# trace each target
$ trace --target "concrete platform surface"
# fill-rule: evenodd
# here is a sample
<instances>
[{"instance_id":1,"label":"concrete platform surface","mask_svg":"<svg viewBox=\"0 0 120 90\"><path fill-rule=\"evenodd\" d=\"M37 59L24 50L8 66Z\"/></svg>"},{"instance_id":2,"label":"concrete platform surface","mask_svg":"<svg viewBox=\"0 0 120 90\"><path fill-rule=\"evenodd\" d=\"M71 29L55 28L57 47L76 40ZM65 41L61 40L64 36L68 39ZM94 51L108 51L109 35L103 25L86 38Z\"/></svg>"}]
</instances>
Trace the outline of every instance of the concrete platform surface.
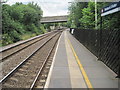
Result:
<instances>
[{"instance_id":1,"label":"concrete platform surface","mask_svg":"<svg viewBox=\"0 0 120 90\"><path fill-rule=\"evenodd\" d=\"M50 70L45 87L46 88L91 88L118 88L118 79L115 78L116 76L117 75L113 72L100 61L98 61L96 56L94 55L86 48L79 42L78 42L67 30L63 32L59 40L57 48L52 65L50 69Z\"/></svg>"}]
</instances>

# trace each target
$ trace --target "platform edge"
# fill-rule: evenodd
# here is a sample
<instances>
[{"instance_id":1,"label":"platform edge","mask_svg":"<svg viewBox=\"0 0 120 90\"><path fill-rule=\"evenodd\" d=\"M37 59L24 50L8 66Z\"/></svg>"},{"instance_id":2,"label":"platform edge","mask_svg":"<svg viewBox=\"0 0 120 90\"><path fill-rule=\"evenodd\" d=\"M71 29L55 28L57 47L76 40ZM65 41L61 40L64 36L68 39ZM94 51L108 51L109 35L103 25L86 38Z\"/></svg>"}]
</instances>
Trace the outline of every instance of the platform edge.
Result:
<instances>
[{"instance_id":1,"label":"platform edge","mask_svg":"<svg viewBox=\"0 0 120 90\"><path fill-rule=\"evenodd\" d=\"M48 88L49 86L50 80L50 76L51 78L53 68L55 61L55 59L58 49L61 37L63 33L63 31L58 41L57 45L53 59L53 61L49 72L48 75L44 88Z\"/></svg>"}]
</instances>

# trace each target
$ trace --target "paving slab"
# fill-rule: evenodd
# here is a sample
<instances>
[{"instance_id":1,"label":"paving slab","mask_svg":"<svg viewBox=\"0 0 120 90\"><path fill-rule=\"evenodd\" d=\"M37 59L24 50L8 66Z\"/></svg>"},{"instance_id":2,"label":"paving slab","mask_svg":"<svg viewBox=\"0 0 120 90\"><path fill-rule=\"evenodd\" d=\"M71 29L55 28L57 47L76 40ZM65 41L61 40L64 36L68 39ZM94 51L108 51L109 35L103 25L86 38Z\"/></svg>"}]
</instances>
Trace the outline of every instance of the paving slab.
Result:
<instances>
[{"instance_id":1,"label":"paving slab","mask_svg":"<svg viewBox=\"0 0 120 90\"><path fill-rule=\"evenodd\" d=\"M70 75L68 65L67 56L65 47L64 34L65 33L62 33L59 44L55 58L53 68L51 72L50 71L51 74L50 79L51 80L47 81L49 85L47 85L49 89L50 88L70 88L71 86L70 79Z\"/></svg>"},{"instance_id":2,"label":"paving slab","mask_svg":"<svg viewBox=\"0 0 120 90\"><path fill-rule=\"evenodd\" d=\"M116 77L116 74L108 68L105 64L100 61L98 61L97 57L93 54L84 46L70 34L68 30L64 31L63 32L59 40L59 41L52 65L50 69L50 70L46 85L45 84L45 88L86 88L88 87L85 80L84 76L80 68L78 63L77 62L73 52L68 41L69 39L71 43L75 51L75 52L79 59L89 79L91 84L92 84L93 88L109 88L107 89L114 88L118 88L118 79L114 78Z\"/></svg>"},{"instance_id":3,"label":"paving slab","mask_svg":"<svg viewBox=\"0 0 120 90\"><path fill-rule=\"evenodd\" d=\"M84 80L80 70L73 54L67 41L67 36L66 32L63 32L61 37L60 40L56 54L54 60L54 64L52 69L50 73L52 74L49 76L49 80L47 80L47 84L49 85L46 85L48 89L49 88L87 88L87 87Z\"/></svg>"},{"instance_id":4,"label":"paving slab","mask_svg":"<svg viewBox=\"0 0 120 90\"><path fill-rule=\"evenodd\" d=\"M118 88L118 79L114 77L118 76L106 66L103 62L97 60L99 59L93 54L83 45L76 39L67 31L67 33L68 37L72 44L74 49L76 50L74 51L78 54L77 55L79 58L83 66L83 67L85 70L89 79L93 86L93 88Z\"/></svg>"}]
</instances>

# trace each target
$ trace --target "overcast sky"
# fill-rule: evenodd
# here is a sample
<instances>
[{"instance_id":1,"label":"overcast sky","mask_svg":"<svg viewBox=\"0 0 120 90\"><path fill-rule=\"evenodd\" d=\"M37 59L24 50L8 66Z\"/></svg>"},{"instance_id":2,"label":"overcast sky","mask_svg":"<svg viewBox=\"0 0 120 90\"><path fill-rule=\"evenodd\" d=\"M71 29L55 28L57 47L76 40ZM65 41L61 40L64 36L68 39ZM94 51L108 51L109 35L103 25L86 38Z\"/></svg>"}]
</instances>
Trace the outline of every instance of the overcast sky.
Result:
<instances>
[{"instance_id":1,"label":"overcast sky","mask_svg":"<svg viewBox=\"0 0 120 90\"><path fill-rule=\"evenodd\" d=\"M72 1L74 0L8 0L7 4L10 4L11 5L17 2L21 2L25 4L26 4L33 1L34 2L41 6L41 8L43 11L43 16L52 16L63 15L67 15L68 9L68 5L71 3L67 3Z\"/></svg>"}]
</instances>

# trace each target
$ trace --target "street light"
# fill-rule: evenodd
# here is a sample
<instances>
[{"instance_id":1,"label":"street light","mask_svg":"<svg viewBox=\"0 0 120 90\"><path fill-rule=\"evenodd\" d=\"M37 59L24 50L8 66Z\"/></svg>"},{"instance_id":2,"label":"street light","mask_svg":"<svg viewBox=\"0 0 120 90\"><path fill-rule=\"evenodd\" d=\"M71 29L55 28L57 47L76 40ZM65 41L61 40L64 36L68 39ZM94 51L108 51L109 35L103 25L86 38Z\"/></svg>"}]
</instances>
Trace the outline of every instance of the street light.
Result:
<instances>
[{"instance_id":1,"label":"street light","mask_svg":"<svg viewBox=\"0 0 120 90\"><path fill-rule=\"evenodd\" d=\"M95 0L95 29L97 29L97 0Z\"/></svg>"}]
</instances>

